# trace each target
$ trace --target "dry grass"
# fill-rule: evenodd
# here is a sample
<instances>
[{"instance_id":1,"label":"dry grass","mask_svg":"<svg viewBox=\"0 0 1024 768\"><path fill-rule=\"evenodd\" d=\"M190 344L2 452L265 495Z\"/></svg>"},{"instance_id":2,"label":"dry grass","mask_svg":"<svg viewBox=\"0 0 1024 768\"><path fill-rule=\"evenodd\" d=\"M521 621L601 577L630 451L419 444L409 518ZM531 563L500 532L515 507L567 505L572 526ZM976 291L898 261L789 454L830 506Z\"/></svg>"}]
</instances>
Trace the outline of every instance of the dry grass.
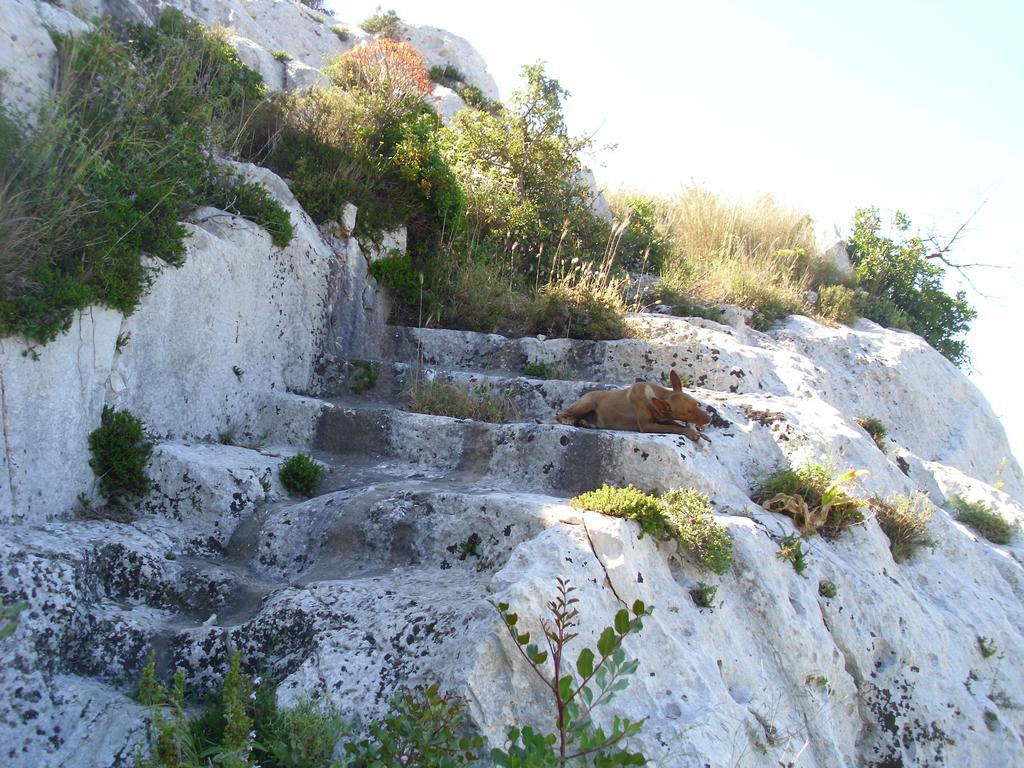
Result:
<instances>
[{"instance_id":1,"label":"dry grass","mask_svg":"<svg viewBox=\"0 0 1024 768\"><path fill-rule=\"evenodd\" d=\"M934 547L937 543L927 535L927 524L934 513L934 508L923 496L897 496L890 500L883 500L876 497L869 500L869 506L880 526L890 542L890 549L896 563L905 561L917 550L924 546Z\"/></svg>"},{"instance_id":2,"label":"dry grass","mask_svg":"<svg viewBox=\"0 0 1024 768\"><path fill-rule=\"evenodd\" d=\"M409 410L420 413L496 423L502 423L515 414L514 403L506 396L492 393L486 386L480 386L468 391L454 383L417 377L407 390Z\"/></svg>"},{"instance_id":3,"label":"dry grass","mask_svg":"<svg viewBox=\"0 0 1024 768\"><path fill-rule=\"evenodd\" d=\"M754 310L756 326L763 328L787 314L810 314L814 311L807 301L807 291L838 280L833 267L819 252L811 217L779 206L769 197L761 197L752 204L730 202L706 190L691 186L676 198L657 201L656 228L666 244L662 268L665 287L691 300L708 303L731 303Z\"/></svg>"}]
</instances>

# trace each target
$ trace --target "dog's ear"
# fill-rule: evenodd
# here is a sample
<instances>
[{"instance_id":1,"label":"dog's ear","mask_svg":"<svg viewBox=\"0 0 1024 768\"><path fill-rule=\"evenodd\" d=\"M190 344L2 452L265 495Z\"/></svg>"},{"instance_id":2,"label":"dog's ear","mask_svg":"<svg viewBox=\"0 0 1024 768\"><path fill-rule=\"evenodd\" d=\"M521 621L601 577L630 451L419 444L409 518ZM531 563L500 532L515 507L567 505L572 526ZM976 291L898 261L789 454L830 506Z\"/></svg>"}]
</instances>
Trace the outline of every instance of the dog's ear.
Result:
<instances>
[{"instance_id":1,"label":"dog's ear","mask_svg":"<svg viewBox=\"0 0 1024 768\"><path fill-rule=\"evenodd\" d=\"M682 384L680 378L673 368L670 373L670 380L673 390L678 392L682 391Z\"/></svg>"},{"instance_id":2,"label":"dog's ear","mask_svg":"<svg viewBox=\"0 0 1024 768\"><path fill-rule=\"evenodd\" d=\"M670 404L664 400L653 396L649 401L660 419L672 419L672 409Z\"/></svg>"}]
</instances>

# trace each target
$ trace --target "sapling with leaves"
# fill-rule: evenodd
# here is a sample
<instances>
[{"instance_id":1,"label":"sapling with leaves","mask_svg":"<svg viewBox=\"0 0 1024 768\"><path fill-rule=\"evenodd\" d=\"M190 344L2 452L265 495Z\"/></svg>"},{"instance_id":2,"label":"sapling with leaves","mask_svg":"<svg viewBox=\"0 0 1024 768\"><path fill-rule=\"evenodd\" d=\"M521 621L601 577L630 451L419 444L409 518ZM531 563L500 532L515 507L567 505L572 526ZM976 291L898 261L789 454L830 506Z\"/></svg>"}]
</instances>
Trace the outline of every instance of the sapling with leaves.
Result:
<instances>
[{"instance_id":1,"label":"sapling with leaves","mask_svg":"<svg viewBox=\"0 0 1024 768\"><path fill-rule=\"evenodd\" d=\"M559 577L557 596L547 603L552 620L540 620L547 651L531 640L531 633L518 628L518 615L509 611L508 603L499 603L495 606L519 652L550 692L556 712L556 733L542 734L529 727L510 727L506 733L506 750L492 749L491 758L496 765L511 768L541 768L545 766L618 766L647 764L643 754L624 749L625 741L638 733L644 724L615 716L609 732L593 723L593 712L628 686L629 678L638 669L638 661L627 659L622 644L626 637L642 630L642 619L652 613L640 600L635 601L631 611L623 609L617 612L613 625L605 628L599 636L595 651L588 646L580 651L573 666L565 648L578 634L578 599L571 595L576 589Z\"/></svg>"}]
</instances>

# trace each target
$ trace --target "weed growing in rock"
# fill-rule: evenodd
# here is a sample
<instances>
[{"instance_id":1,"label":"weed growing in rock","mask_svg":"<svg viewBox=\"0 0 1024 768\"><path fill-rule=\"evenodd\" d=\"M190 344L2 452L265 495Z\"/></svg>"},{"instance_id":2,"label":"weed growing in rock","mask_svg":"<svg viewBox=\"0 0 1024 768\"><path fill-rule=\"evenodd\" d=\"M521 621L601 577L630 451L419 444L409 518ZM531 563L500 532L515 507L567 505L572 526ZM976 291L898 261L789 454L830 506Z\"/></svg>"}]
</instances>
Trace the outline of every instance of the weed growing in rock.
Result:
<instances>
[{"instance_id":1,"label":"weed growing in rock","mask_svg":"<svg viewBox=\"0 0 1024 768\"><path fill-rule=\"evenodd\" d=\"M352 393L358 395L362 395L372 390L376 386L379 374L379 364L373 361L359 360L353 360L351 364L353 372L349 379L349 388Z\"/></svg>"},{"instance_id":2,"label":"weed growing in rock","mask_svg":"<svg viewBox=\"0 0 1024 768\"><path fill-rule=\"evenodd\" d=\"M292 240L294 235L294 226L289 212L258 183L246 181L240 175L235 175L231 182L217 187L212 195L211 204L226 211L260 223L268 232L274 245L285 248Z\"/></svg>"},{"instance_id":3,"label":"weed growing in rock","mask_svg":"<svg viewBox=\"0 0 1024 768\"><path fill-rule=\"evenodd\" d=\"M292 60L292 58L286 51L282 50L275 50L272 54L274 59L282 63L286 63Z\"/></svg>"},{"instance_id":4,"label":"weed growing in rock","mask_svg":"<svg viewBox=\"0 0 1024 768\"><path fill-rule=\"evenodd\" d=\"M397 35L401 23L401 19L397 13L392 9L385 12L381 12L381 7L377 6L375 13L359 23L360 28L371 34L380 35L385 37L389 37Z\"/></svg>"},{"instance_id":5,"label":"weed growing in rock","mask_svg":"<svg viewBox=\"0 0 1024 768\"><path fill-rule=\"evenodd\" d=\"M989 658L995 655L998 650L996 644L993 639L983 636L977 636L977 643L983 658Z\"/></svg>"},{"instance_id":6,"label":"weed growing in rock","mask_svg":"<svg viewBox=\"0 0 1024 768\"><path fill-rule=\"evenodd\" d=\"M550 692L555 716L555 733L543 734L528 727L507 729L505 749L492 749L490 757L496 765L509 767L587 765L604 766L643 765L646 761L642 754L628 751L624 746L628 739L639 732L644 723L616 717L609 733L592 722L592 711L610 701L616 693L628 687L628 679L638 669L638 660L627 660L622 645L626 637L642 630L642 619L652 612L640 601L635 601L630 612L624 608L616 614L613 625L605 628L597 641L596 650L587 647L581 650L574 665L569 660L565 647L577 637L578 599L571 595L576 589L559 577L556 597L547 603L551 621L541 619L541 627L547 651L531 641L531 632L520 630L518 615L509 611L507 602L495 605L518 651ZM550 672L546 671L550 659Z\"/></svg>"},{"instance_id":7,"label":"weed growing in rock","mask_svg":"<svg viewBox=\"0 0 1024 768\"><path fill-rule=\"evenodd\" d=\"M561 363L536 360L532 360L523 365L523 374L529 377L543 379L568 379L570 374L566 367Z\"/></svg>"},{"instance_id":8,"label":"weed growing in rock","mask_svg":"<svg viewBox=\"0 0 1024 768\"><path fill-rule=\"evenodd\" d=\"M959 521L972 528L991 542L999 544L1009 544L1012 540L1016 531L1014 526L1006 520L994 509L983 502L970 502L957 495L953 495L946 498L947 503L954 511Z\"/></svg>"},{"instance_id":9,"label":"weed growing in rock","mask_svg":"<svg viewBox=\"0 0 1024 768\"><path fill-rule=\"evenodd\" d=\"M863 522L862 502L848 494L846 489L854 485L856 478L864 471L855 469L839 474L830 463L810 461L795 468L787 468L777 471L763 481L752 497L768 511L784 514L791 517L802 534L819 533L829 538L834 538L847 528Z\"/></svg>"},{"instance_id":10,"label":"weed growing in rock","mask_svg":"<svg viewBox=\"0 0 1024 768\"><path fill-rule=\"evenodd\" d=\"M779 550L777 554L779 559L787 561L791 563L794 569L799 575L803 575L807 567L806 552L803 548L803 541L802 537L795 535L788 535L779 544Z\"/></svg>"},{"instance_id":11,"label":"weed growing in rock","mask_svg":"<svg viewBox=\"0 0 1024 768\"><path fill-rule=\"evenodd\" d=\"M869 500L869 506L882 530L890 541L890 548L895 562L902 562L908 559L914 552L922 547L933 547L937 544L926 532L928 522L934 514L934 508L922 495L914 496L897 496L888 501L876 497Z\"/></svg>"},{"instance_id":12,"label":"weed growing in rock","mask_svg":"<svg viewBox=\"0 0 1024 768\"><path fill-rule=\"evenodd\" d=\"M28 607L28 603L24 601L19 601L9 604L0 601L0 642L13 634L17 628L19 614Z\"/></svg>"},{"instance_id":13,"label":"weed growing in rock","mask_svg":"<svg viewBox=\"0 0 1024 768\"><path fill-rule=\"evenodd\" d=\"M834 582L827 580L821 580L819 583L819 595L829 599L834 599L838 593L838 589Z\"/></svg>"},{"instance_id":14,"label":"weed growing in rock","mask_svg":"<svg viewBox=\"0 0 1024 768\"><path fill-rule=\"evenodd\" d=\"M600 277L589 273L573 272L569 276L542 286L529 307L527 320L529 333L541 333L550 336L589 340L602 340L626 338L631 335L625 320L626 307L621 297L620 285L602 281Z\"/></svg>"},{"instance_id":15,"label":"weed growing in rock","mask_svg":"<svg viewBox=\"0 0 1024 768\"><path fill-rule=\"evenodd\" d=\"M88 443L91 455L89 464L98 478L100 492L110 501L121 502L143 495L149 491L150 481L145 469L153 450L153 444L147 439L140 420L127 410L115 411L111 406L104 406L99 427L89 434Z\"/></svg>"},{"instance_id":16,"label":"weed growing in rock","mask_svg":"<svg viewBox=\"0 0 1024 768\"><path fill-rule=\"evenodd\" d=\"M331 26L331 30L340 40L344 42L349 40L351 36L351 33L347 25L341 24L336 24Z\"/></svg>"},{"instance_id":17,"label":"weed growing in rock","mask_svg":"<svg viewBox=\"0 0 1024 768\"><path fill-rule=\"evenodd\" d=\"M672 490L658 497L641 491L630 485L624 488L603 485L600 489L579 495L570 500L570 506L639 522L643 534L651 534L658 542L674 540L693 554L701 565L720 575L728 571L733 561L732 540L727 530L715 522L707 496L691 489Z\"/></svg>"},{"instance_id":18,"label":"weed growing in rock","mask_svg":"<svg viewBox=\"0 0 1024 768\"><path fill-rule=\"evenodd\" d=\"M476 761L484 740L478 736L458 736L467 727L461 699L448 692L441 692L435 684L404 693L392 699L390 713L383 721L372 724L370 728L371 739L345 744L345 755L355 768L371 768L391 766L416 766L422 768L457 768Z\"/></svg>"},{"instance_id":19,"label":"weed growing in rock","mask_svg":"<svg viewBox=\"0 0 1024 768\"><path fill-rule=\"evenodd\" d=\"M984 720L988 730L994 732L999 729L999 718L997 713L992 710L986 710L984 713Z\"/></svg>"},{"instance_id":20,"label":"weed growing in rock","mask_svg":"<svg viewBox=\"0 0 1024 768\"><path fill-rule=\"evenodd\" d=\"M408 388L409 410L421 413L496 423L501 423L514 414L514 405L507 396L493 393L485 386L479 386L469 391L453 383L431 379L416 378Z\"/></svg>"},{"instance_id":21,"label":"weed growing in rock","mask_svg":"<svg viewBox=\"0 0 1024 768\"><path fill-rule=\"evenodd\" d=\"M690 590L690 596L697 607L713 610L717 597L717 587L700 581L695 588Z\"/></svg>"},{"instance_id":22,"label":"weed growing in rock","mask_svg":"<svg viewBox=\"0 0 1024 768\"><path fill-rule=\"evenodd\" d=\"M324 467L307 454L299 453L284 461L280 467L279 474L282 483L291 495L310 497L326 472Z\"/></svg>"},{"instance_id":23,"label":"weed growing in rock","mask_svg":"<svg viewBox=\"0 0 1024 768\"><path fill-rule=\"evenodd\" d=\"M17 333L46 344L69 326L74 311L97 302L130 315L151 277L140 260L143 252L176 266L182 262L186 229L179 221L199 206L237 199L236 211L273 227L278 242L288 236L288 213L259 186L242 187L234 174L225 174L213 157L214 148L229 148L255 108L265 97L259 75L244 67L224 37L213 34L176 11L166 11L153 27L127 27L120 38L106 27L73 38L56 36L58 74L51 99L43 106L35 131L26 131L0 108L0 254L0 334Z\"/></svg>"},{"instance_id":24,"label":"weed growing in rock","mask_svg":"<svg viewBox=\"0 0 1024 768\"><path fill-rule=\"evenodd\" d=\"M157 680L153 655L142 672L137 691L137 699L152 709L150 756L137 755L136 765L140 768L198 768L209 764L237 768L260 765L266 768L337 768L332 756L336 744L350 729L330 707L318 701L302 700L292 709L281 710L277 707L275 686L252 678L242 670L240 653L236 652L231 658L221 687L208 695L198 716L190 719L186 706L185 671L178 669L171 686L167 687Z\"/></svg>"},{"instance_id":25,"label":"weed growing in rock","mask_svg":"<svg viewBox=\"0 0 1024 768\"><path fill-rule=\"evenodd\" d=\"M885 439L887 435L887 430L885 426L879 419L872 417L858 417L854 420L860 427L866 431L875 443L879 450L885 453L886 451Z\"/></svg>"}]
</instances>

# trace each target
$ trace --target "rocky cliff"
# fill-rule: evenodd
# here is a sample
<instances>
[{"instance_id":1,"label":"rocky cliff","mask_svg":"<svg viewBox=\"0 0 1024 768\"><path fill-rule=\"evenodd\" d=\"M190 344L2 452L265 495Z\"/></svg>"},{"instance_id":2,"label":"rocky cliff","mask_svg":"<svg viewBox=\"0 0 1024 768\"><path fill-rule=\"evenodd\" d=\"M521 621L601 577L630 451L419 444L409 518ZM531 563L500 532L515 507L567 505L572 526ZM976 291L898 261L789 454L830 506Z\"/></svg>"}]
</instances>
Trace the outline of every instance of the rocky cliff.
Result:
<instances>
[{"instance_id":1,"label":"rocky cliff","mask_svg":"<svg viewBox=\"0 0 1024 768\"><path fill-rule=\"evenodd\" d=\"M967 378L919 338L862 321L854 328L829 328L795 316L762 334L741 322L635 316L636 339L589 342L385 326L386 308L357 241L311 224L279 177L244 165L291 212L297 237L282 250L255 224L211 208L194 212L184 267L161 269L135 315L91 308L55 343L32 351L15 338L0 339L0 598L28 601L15 634L0 643L0 749L8 766L130 766L147 732L147 715L129 693L150 648L164 669L183 666L193 680L213 679L234 649L279 680L282 704L324 695L348 718L373 718L399 686L433 680L465 697L473 725L495 746L511 723L549 726L542 690L514 650L490 601L506 601L533 628L561 576L579 588L582 641L592 642L623 601L641 599L655 609L641 633L626 642L640 670L607 713L648 719L637 743L653 763L668 766L1007 766L1024 764L1024 544L994 545L957 521L946 500L953 493L990 504L1010 521L1024 521L1024 477L989 406ZM809 538L803 575L778 556L780 542L797 531L788 517L767 512L750 498L759 481L780 466L823 457L859 470L861 495L925 494L937 508L927 531L936 544L897 564L875 519L831 539ZM306 8L288 0L173 2L208 23L232 26L240 49L276 88L315 83L324 59L346 46ZM567 499L603 483L702 490L734 540L735 564L723 577L711 575L686 551L642 537L635 523L569 508ZM586 391L661 377L674 368L715 416L705 445L674 437L582 429L555 424L554 415ZM105 404L131 408L158 439L149 470L155 486L128 523L76 515L76 497L94 494L86 441ZM408 412L402 393L413 375L484 386L515 404L515 419L499 425ZM44 40L43 24L83 25L79 18L51 4L12 0L1 15L6 40ZM315 497L300 502L285 495L276 472L283 458L308 449L331 470ZM9 56L4 66L21 67L13 100L30 112L47 77L45 44L39 56ZM442 31L418 30L425 54L436 42L486 91L485 68ZM85 10L147 20L164 2L97 0ZM874 416L890 429L883 453L853 419ZM690 595L701 581L718 587L713 607L699 607ZM528 363L550 363L561 378L540 380L522 374ZM281 48L294 56L287 65L259 53ZM998 652L986 657L977 638L990 638ZM358 373L374 370L372 388Z\"/></svg>"}]
</instances>

